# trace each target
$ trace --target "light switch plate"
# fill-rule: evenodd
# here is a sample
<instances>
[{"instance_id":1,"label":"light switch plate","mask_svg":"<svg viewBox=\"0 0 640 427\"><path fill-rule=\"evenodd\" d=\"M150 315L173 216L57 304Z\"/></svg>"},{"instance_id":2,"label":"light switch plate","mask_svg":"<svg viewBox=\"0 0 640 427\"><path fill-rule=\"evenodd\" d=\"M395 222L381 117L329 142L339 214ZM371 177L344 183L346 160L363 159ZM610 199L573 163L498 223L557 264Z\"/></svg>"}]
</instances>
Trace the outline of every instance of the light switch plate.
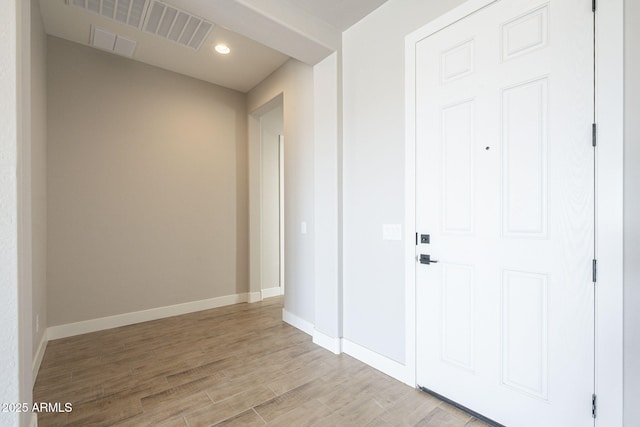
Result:
<instances>
[{"instance_id":1,"label":"light switch plate","mask_svg":"<svg viewBox=\"0 0 640 427\"><path fill-rule=\"evenodd\" d=\"M301 221L301 226L300 231L301 229L301 234L307 234L307 224L304 220L302 223Z\"/></svg>"},{"instance_id":2,"label":"light switch plate","mask_svg":"<svg viewBox=\"0 0 640 427\"><path fill-rule=\"evenodd\" d=\"M401 224L383 224L383 240L390 240L395 241L402 240L402 228Z\"/></svg>"}]
</instances>

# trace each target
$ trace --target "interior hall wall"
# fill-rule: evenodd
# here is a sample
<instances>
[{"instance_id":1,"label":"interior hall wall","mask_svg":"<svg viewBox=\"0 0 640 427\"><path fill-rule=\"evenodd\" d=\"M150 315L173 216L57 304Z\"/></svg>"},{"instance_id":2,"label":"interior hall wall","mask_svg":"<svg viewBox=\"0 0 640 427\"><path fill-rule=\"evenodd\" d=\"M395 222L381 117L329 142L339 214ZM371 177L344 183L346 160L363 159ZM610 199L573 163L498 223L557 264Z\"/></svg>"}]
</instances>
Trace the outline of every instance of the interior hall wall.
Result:
<instances>
[{"instance_id":1,"label":"interior hall wall","mask_svg":"<svg viewBox=\"0 0 640 427\"><path fill-rule=\"evenodd\" d=\"M282 96L284 124L284 141L285 259L285 310L303 321L313 324L314 318L314 258L315 254L314 213L314 134L313 111L313 68L292 58L248 93L247 109L251 114ZM306 226L306 232L302 232L303 222Z\"/></svg>"},{"instance_id":2,"label":"interior hall wall","mask_svg":"<svg viewBox=\"0 0 640 427\"><path fill-rule=\"evenodd\" d=\"M248 229L246 95L241 93L49 36L47 58L48 120L47 163L48 275L48 319L51 326L248 292Z\"/></svg>"}]
</instances>

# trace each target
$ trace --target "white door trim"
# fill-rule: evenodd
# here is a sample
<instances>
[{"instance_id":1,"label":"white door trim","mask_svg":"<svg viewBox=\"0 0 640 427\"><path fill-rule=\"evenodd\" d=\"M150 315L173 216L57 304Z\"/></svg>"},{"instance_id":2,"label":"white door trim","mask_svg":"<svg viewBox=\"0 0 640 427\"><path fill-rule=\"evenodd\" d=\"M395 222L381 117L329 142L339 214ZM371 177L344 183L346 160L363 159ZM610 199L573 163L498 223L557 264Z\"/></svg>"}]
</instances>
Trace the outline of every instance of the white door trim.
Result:
<instances>
[{"instance_id":1,"label":"white door trim","mask_svg":"<svg viewBox=\"0 0 640 427\"><path fill-rule=\"evenodd\" d=\"M623 268L622 260L623 236L623 67L624 54L623 33L623 0L611 0L598 3L596 39L597 50L596 101L599 147L596 177L597 194L596 207L596 230L598 266L598 279L596 315L596 368L595 377L598 400L598 416L595 423L602 426L622 425L623 377ZM497 0L469 0L405 37L405 269L406 376L416 379L415 230L416 188L415 177L415 46L417 42Z\"/></svg>"},{"instance_id":2,"label":"white door trim","mask_svg":"<svg viewBox=\"0 0 640 427\"><path fill-rule=\"evenodd\" d=\"M596 121L598 125L598 147L596 175L596 245L598 264L598 280L596 290L596 370L595 374L597 401L597 426L623 426L623 184L624 50L624 27L623 0L598 1L596 36L597 55L596 64Z\"/></svg>"},{"instance_id":3,"label":"white door trim","mask_svg":"<svg viewBox=\"0 0 640 427\"><path fill-rule=\"evenodd\" d=\"M279 135L279 162L278 166L279 174L279 254L280 252L279 273L280 279L279 284L281 295L284 295L285 285L285 267L284 263L285 259L285 238L284 197L285 193L284 184L284 135Z\"/></svg>"}]
</instances>

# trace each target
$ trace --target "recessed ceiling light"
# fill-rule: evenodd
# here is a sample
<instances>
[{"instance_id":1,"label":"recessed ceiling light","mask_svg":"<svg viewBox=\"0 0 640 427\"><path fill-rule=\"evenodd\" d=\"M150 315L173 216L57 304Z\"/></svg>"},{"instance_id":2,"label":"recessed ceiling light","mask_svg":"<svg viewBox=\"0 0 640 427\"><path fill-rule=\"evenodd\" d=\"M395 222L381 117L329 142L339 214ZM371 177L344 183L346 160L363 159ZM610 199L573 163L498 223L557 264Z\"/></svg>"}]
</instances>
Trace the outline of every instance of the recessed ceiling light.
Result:
<instances>
[{"instance_id":1,"label":"recessed ceiling light","mask_svg":"<svg viewBox=\"0 0 640 427\"><path fill-rule=\"evenodd\" d=\"M215 46L215 49L218 53L223 54L225 55L230 53L230 48L227 46L223 44L219 44Z\"/></svg>"}]
</instances>

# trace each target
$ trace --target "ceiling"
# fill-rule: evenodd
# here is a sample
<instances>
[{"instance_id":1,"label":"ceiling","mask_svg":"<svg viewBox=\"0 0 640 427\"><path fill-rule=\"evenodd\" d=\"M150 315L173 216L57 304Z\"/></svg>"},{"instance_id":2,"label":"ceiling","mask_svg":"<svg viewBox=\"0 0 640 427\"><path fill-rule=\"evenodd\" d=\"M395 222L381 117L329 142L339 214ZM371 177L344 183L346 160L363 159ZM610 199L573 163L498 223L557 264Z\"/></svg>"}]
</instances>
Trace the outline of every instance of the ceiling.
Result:
<instances>
[{"instance_id":1,"label":"ceiling","mask_svg":"<svg viewBox=\"0 0 640 427\"><path fill-rule=\"evenodd\" d=\"M344 31L353 25L387 1L388 0L283 0L292 6L297 7L309 14L321 19L340 31Z\"/></svg>"},{"instance_id":2,"label":"ceiling","mask_svg":"<svg viewBox=\"0 0 640 427\"><path fill-rule=\"evenodd\" d=\"M198 49L192 49L142 30L79 7L67 4L66 0L40 0L40 5L47 34L85 45L90 45L92 26L100 28L137 42L132 59L246 93L291 57L313 65L340 47L342 32L382 4L387 0L161 0L159 1L209 21L215 25ZM213 47L220 42L231 47L231 54L223 55L215 53ZM118 0L128 4L129 0ZM97 2L105 0L87 0Z\"/></svg>"}]
</instances>

